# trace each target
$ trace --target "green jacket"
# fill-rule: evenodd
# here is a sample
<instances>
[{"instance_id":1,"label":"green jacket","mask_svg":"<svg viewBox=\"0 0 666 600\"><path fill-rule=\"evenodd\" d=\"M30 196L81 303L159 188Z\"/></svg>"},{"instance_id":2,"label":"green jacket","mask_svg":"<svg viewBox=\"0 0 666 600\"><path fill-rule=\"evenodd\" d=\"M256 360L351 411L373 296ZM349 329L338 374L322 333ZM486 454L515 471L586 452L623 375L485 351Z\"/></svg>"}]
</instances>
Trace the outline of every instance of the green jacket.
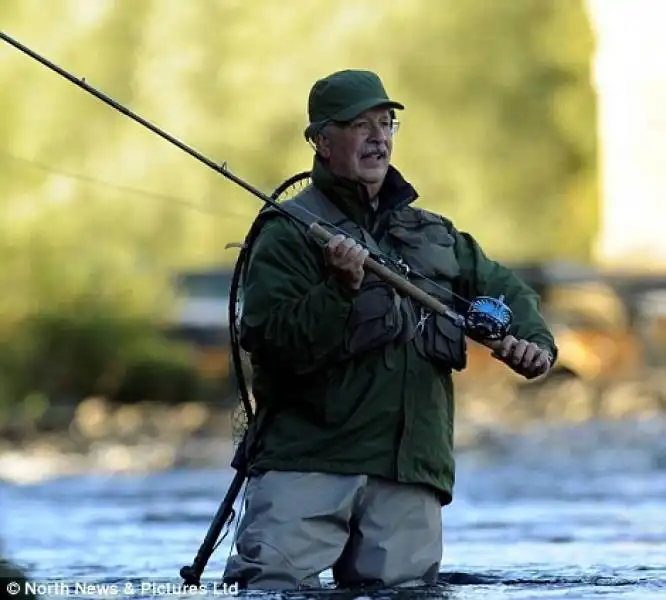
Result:
<instances>
[{"instance_id":1,"label":"green jacket","mask_svg":"<svg viewBox=\"0 0 666 600\"><path fill-rule=\"evenodd\" d=\"M453 448L454 398L451 370L424 357L414 338L409 341L398 339L345 359L339 350L348 343L355 303L361 302L359 293L345 289L326 271L321 247L305 235L304 227L279 214L266 221L252 247L242 293L241 345L252 355L253 376L252 389L258 410L255 427L266 419L261 435L256 436L252 468L257 471L268 469L318 471L345 474L368 474L397 481L422 483L435 488L443 505L451 502L455 471ZM456 230L449 222L438 216L439 222L448 223L451 244L441 250L449 252L456 270L435 268L430 276L467 298L481 295L502 296L515 314L511 334L535 342L557 354L554 340L539 312L539 297L509 270L486 257L471 235ZM384 216L412 210L407 208L418 197L414 189L392 166L381 191L378 213L373 215L361 186L337 179L316 159L312 174L313 184L335 203L339 210L370 232L383 251L395 253L395 245L386 233ZM461 310L450 298L439 298Z\"/></svg>"}]
</instances>

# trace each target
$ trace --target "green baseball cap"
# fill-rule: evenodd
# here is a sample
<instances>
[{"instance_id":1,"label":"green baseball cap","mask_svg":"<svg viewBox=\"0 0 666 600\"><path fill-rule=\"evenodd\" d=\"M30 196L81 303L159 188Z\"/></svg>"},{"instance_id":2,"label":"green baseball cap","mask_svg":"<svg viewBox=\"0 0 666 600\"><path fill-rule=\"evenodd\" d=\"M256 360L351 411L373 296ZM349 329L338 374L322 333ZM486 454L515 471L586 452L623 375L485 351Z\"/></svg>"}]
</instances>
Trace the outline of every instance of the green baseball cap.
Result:
<instances>
[{"instance_id":1,"label":"green baseball cap","mask_svg":"<svg viewBox=\"0 0 666 600\"><path fill-rule=\"evenodd\" d=\"M348 69L333 73L315 82L309 94L308 107L308 112L310 123L304 132L306 139L311 139L327 122L349 122L365 111L380 106L397 109L405 109L402 104L390 99L378 75L370 71Z\"/></svg>"}]
</instances>

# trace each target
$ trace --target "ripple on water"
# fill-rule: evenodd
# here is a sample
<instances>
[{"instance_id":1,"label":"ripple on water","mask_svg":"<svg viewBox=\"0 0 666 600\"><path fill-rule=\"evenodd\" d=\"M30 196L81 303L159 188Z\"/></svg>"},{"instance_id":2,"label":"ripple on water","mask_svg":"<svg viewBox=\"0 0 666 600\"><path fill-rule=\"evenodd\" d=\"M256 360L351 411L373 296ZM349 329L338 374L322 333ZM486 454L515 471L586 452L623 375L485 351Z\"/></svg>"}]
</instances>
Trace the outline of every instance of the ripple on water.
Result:
<instances>
[{"instance_id":1,"label":"ripple on water","mask_svg":"<svg viewBox=\"0 0 666 600\"><path fill-rule=\"evenodd\" d=\"M348 592L334 590L286 595L292 598L436 598L445 599L506 598L510 600L533 598L598 598L606 596L628 600L666 597L666 472L649 461L656 439L606 428L606 435L586 428L587 441L579 440L580 430L502 439L503 452L490 457L481 450L460 455L455 502L443 511L445 551L439 585L428 589L392 591L371 590ZM181 566L191 563L232 477L230 470L182 469L152 475L80 476L22 486L2 484L4 551L37 579L114 583L170 582L176 586ZM206 571L207 583L220 576L231 546L227 537L212 558ZM632 451L632 458L619 458L618 439ZM177 598L172 592L161 597Z\"/></svg>"}]
</instances>

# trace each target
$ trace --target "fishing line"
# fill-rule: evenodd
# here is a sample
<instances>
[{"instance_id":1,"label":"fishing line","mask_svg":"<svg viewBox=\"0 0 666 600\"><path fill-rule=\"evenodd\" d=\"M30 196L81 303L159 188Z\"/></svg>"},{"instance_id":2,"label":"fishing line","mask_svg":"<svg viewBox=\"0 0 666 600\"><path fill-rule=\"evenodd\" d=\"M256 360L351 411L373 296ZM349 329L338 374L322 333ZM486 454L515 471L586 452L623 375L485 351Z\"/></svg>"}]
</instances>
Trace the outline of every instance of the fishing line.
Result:
<instances>
[{"instance_id":1,"label":"fishing line","mask_svg":"<svg viewBox=\"0 0 666 600\"><path fill-rule=\"evenodd\" d=\"M377 252L370 250L363 242L353 239L370 253L363 266L376 274L396 290L410 297L435 313L449 319L468 335L482 344L492 349L496 340L505 339L512 321L512 312L502 299L484 296L467 299L396 260L381 251ZM208 158L87 83L85 79L76 77L1 31L0 38L20 51L143 126L262 200L265 206L270 206L296 223L301 223L319 244L325 245L333 236L332 231L351 237L344 229L326 221L303 207L297 207L315 220L310 223L298 217L280 204L278 190L308 179L311 175L306 172L296 175L284 182L270 197L232 173L225 162L218 164ZM198 583L212 552L219 546L218 537L224 526L234 514L233 505L246 479L248 466L243 454L245 444L241 444L232 463L236 473L192 564L184 566L179 573L187 583ZM427 282L434 288L469 305L466 314L462 315L409 281L407 274ZM260 219L255 220L242 245L232 280L232 285L236 286L241 279L241 269L248 251L248 243ZM244 392L240 394L247 419L253 419L253 410L244 384L240 352L233 352L234 367L243 383ZM238 346L237 317L238 299L234 291L229 306L230 331L232 347ZM396 269L406 273L403 277L385 265L390 263Z\"/></svg>"},{"instance_id":2,"label":"fishing line","mask_svg":"<svg viewBox=\"0 0 666 600\"><path fill-rule=\"evenodd\" d=\"M133 187L123 185L100 179L84 174L65 171L35 160L16 155L4 149L0 149L0 154L6 158L18 163L22 163L34 169L71 179L80 181L101 187L136 195L164 201L167 203L179 204L192 210L205 214L216 216L225 216L232 212L225 209L224 212L203 206L191 200ZM236 216L243 216L244 213L235 212Z\"/></svg>"},{"instance_id":3,"label":"fishing line","mask_svg":"<svg viewBox=\"0 0 666 600\"><path fill-rule=\"evenodd\" d=\"M85 78L79 78L29 48L0 30L0 38L17 49L84 90L123 114L147 128L157 135L168 141L188 154L229 179L261 199L267 204L305 226L310 226L288 212L268 196L232 173L227 167L226 161L218 164L134 112L86 82ZM455 298L469 306L474 306L474 302L448 289L415 270L410 270L411 274L428 283L448 296ZM377 252L371 251L362 241L353 240L368 251L371 257L378 259L381 264L391 264L401 270L404 268L391 257L381 251ZM329 229L347 237L351 236L343 229L323 220L319 216L300 206L301 211Z\"/></svg>"}]
</instances>

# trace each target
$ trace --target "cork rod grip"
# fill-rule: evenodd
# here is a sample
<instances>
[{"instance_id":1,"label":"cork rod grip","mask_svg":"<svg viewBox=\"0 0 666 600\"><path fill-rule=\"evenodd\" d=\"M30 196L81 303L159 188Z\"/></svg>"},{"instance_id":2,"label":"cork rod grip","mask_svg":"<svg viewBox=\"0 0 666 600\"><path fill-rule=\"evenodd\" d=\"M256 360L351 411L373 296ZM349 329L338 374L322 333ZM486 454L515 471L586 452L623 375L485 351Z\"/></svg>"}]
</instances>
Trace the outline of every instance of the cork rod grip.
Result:
<instances>
[{"instance_id":1,"label":"cork rod grip","mask_svg":"<svg viewBox=\"0 0 666 600\"><path fill-rule=\"evenodd\" d=\"M435 312L456 320L459 320L459 315L434 297L419 288L400 275L389 269L368 256L364 263L365 269L371 271L402 294L412 297L426 307ZM325 245L335 236L329 232L317 223L312 223L309 228L310 235L318 241Z\"/></svg>"}]
</instances>

